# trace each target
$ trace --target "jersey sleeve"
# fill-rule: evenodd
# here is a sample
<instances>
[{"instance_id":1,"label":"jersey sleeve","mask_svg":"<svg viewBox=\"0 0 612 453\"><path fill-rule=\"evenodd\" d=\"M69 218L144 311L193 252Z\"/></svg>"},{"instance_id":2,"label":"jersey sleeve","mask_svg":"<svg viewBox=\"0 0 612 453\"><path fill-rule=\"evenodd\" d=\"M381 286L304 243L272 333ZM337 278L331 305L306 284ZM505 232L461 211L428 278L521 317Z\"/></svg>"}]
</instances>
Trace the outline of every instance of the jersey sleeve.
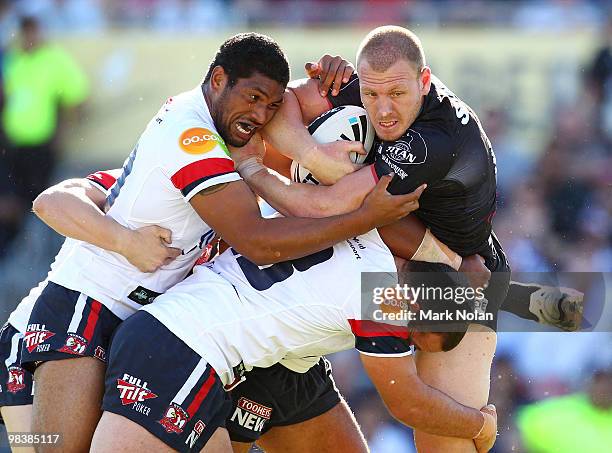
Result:
<instances>
[{"instance_id":1,"label":"jersey sleeve","mask_svg":"<svg viewBox=\"0 0 612 453\"><path fill-rule=\"evenodd\" d=\"M107 194L115 183L121 172L121 168L112 170L98 171L87 176L86 179L91 182L104 193Z\"/></svg>"},{"instance_id":2,"label":"jersey sleeve","mask_svg":"<svg viewBox=\"0 0 612 453\"><path fill-rule=\"evenodd\" d=\"M359 77L354 73L349 79L349 81L341 86L338 95L334 96L331 95L331 87L327 97L328 103L330 104L330 108L334 108L346 105L353 105L363 107L361 100L359 86Z\"/></svg>"},{"instance_id":3,"label":"jersey sleeve","mask_svg":"<svg viewBox=\"0 0 612 453\"><path fill-rule=\"evenodd\" d=\"M392 142L382 142L377 145L373 170L375 176L377 180L384 175L391 173L396 174L387 189L391 194L408 194L424 183L432 183L445 177L451 167L454 158L453 153L453 145L451 137L438 127L427 125L423 126L415 125L409 129L400 139Z\"/></svg>"},{"instance_id":4,"label":"jersey sleeve","mask_svg":"<svg viewBox=\"0 0 612 453\"><path fill-rule=\"evenodd\" d=\"M219 184L240 180L241 178L234 168L234 163L222 138L213 130L203 127L186 127L176 134L174 143L169 146L173 149L165 150L161 158L162 164L174 187L179 190L187 201L200 191Z\"/></svg>"},{"instance_id":5,"label":"jersey sleeve","mask_svg":"<svg viewBox=\"0 0 612 453\"><path fill-rule=\"evenodd\" d=\"M409 338L409 330L404 326L399 326L380 322L364 320L349 320L350 327L352 332L355 337L355 348L361 353L373 356L399 357L413 354L413 348L410 343Z\"/></svg>"}]
</instances>

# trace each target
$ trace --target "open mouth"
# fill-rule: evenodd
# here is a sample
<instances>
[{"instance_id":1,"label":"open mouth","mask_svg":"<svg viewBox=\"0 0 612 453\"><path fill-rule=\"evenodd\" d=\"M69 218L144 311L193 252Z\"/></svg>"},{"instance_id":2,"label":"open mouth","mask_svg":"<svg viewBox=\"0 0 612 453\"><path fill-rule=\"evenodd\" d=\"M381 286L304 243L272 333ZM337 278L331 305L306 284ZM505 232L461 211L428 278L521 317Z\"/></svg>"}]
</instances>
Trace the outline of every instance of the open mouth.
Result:
<instances>
[{"instance_id":1,"label":"open mouth","mask_svg":"<svg viewBox=\"0 0 612 453\"><path fill-rule=\"evenodd\" d=\"M383 129L389 129L397 125L398 121L379 121L378 125L379 124Z\"/></svg>"},{"instance_id":2,"label":"open mouth","mask_svg":"<svg viewBox=\"0 0 612 453\"><path fill-rule=\"evenodd\" d=\"M250 136L255 130L256 126L248 124L248 123L240 121L235 123L236 130L242 135L246 136Z\"/></svg>"}]
</instances>

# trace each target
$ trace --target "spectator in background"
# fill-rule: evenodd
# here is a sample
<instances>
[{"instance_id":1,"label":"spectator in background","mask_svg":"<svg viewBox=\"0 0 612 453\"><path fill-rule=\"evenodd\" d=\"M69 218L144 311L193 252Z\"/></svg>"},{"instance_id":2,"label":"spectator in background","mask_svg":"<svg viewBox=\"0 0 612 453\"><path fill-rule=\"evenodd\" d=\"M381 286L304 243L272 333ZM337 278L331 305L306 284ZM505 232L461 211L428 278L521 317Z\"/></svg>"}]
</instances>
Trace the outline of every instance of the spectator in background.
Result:
<instances>
[{"instance_id":1,"label":"spectator in background","mask_svg":"<svg viewBox=\"0 0 612 453\"><path fill-rule=\"evenodd\" d=\"M0 152L0 256L4 254L9 243L18 231L34 197L48 186L58 157L56 146L61 124L59 117L60 109L73 109L84 101L88 93L88 84L84 73L65 51L43 40L39 22L34 17L23 17L20 22L18 44L4 55L4 103L2 111L2 126L5 142Z\"/></svg>"},{"instance_id":2,"label":"spectator in background","mask_svg":"<svg viewBox=\"0 0 612 453\"><path fill-rule=\"evenodd\" d=\"M612 141L612 13L608 19L603 44L596 53L594 58L590 66L588 76L588 82L595 98L596 104L597 127L605 140Z\"/></svg>"},{"instance_id":3,"label":"spectator in background","mask_svg":"<svg viewBox=\"0 0 612 453\"><path fill-rule=\"evenodd\" d=\"M590 452L600 452L609 451L612 444L612 369L598 371L594 374L586 395L580 393L548 400L525 407L519 415L518 424L526 450L532 453L574 453L579 451Z\"/></svg>"}]
</instances>

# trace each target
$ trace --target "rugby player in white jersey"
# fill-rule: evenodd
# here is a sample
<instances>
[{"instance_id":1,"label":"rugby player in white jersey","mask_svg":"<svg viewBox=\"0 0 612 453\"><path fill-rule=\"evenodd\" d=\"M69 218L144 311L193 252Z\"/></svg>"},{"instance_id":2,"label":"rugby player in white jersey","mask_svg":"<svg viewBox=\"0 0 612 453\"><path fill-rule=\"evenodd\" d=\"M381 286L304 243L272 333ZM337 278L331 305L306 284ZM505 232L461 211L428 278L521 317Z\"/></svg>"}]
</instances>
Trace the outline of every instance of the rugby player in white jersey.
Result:
<instances>
[{"instance_id":1,"label":"rugby player in white jersey","mask_svg":"<svg viewBox=\"0 0 612 453\"><path fill-rule=\"evenodd\" d=\"M257 264L269 264L303 256L402 217L417 207L420 190L409 196L395 197L386 192L387 177L358 209L348 214L322 219L262 219L253 193L235 171L225 144L241 147L271 119L282 101L282 94L290 77L287 61L277 44L263 35L243 34L231 38L221 46L201 86L169 99L150 122L124 165L123 171L107 200L109 217L130 228L157 225L172 231L172 247L182 250L177 258L152 273L144 273L118 254L84 242L77 243L38 297L29 319L22 352L22 366L35 371L36 389L34 397L32 430L40 432L62 432L65 451L82 451L88 448L98 417L103 388L104 359L111 335L123 319L185 277L205 246L213 239L215 230L233 247Z\"/></svg>"},{"instance_id":2,"label":"rugby player in white jersey","mask_svg":"<svg viewBox=\"0 0 612 453\"><path fill-rule=\"evenodd\" d=\"M263 423L270 415L268 409L246 398L239 402L233 415L229 413L230 399L225 390L240 385L245 370L272 366L280 360L322 355L355 347L360 351L364 366L391 413L403 423L434 434L462 437L476 443L478 451L488 451L495 439L495 420L493 408L485 408L481 411L464 406L419 380L411 355L411 342L428 351L440 351L454 346L458 342L455 334L409 331L410 326L375 322L362 314L361 277L363 272L395 273L394 257L375 230L305 257L262 268L230 248L208 265L196 266L192 275L157 298L156 302L143 308L120 326L111 345L103 405L104 413L94 435L91 451L95 453L121 451L161 451L168 447L180 451L230 452L230 441L207 443L216 433L223 432L227 415L247 419L252 424ZM387 274L386 282L392 286L398 278ZM351 451L338 443L335 451ZM138 402L142 411L133 411L132 406Z\"/></svg>"},{"instance_id":3,"label":"rugby player in white jersey","mask_svg":"<svg viewBox=\"0 0 612 453\"><path fill-rule=\"evenodd\" d=\"M77 230L71 232L102 247L120 254L137 267L145 272L156 269L166 262L175 258L180 251L167 245L171 240L171 232L158 226L149 226L133 230L124 227L102 213L105 201L111 187L115 182L121 170L98 171L82 179L64 181L44 191L37 199L34 205L35 212L47 204L46 197L56 198L61 193L60 201L66 214L61 222L71 221ZM46 278L29 292L10 315L0 333L0 382L4 387L0 394L0 422L4 423L7 431L24 433L30 430L33 395L33 381L31 373L20 366L20 354L28 320L35 302L49 280L53 278L54 271L70 254L77 241L68 237L62 245ZM96 226L96 234L91 234L92 225ZM87 209L90 206L96 206L94 210Z\"/></svg>"}]
</instances>

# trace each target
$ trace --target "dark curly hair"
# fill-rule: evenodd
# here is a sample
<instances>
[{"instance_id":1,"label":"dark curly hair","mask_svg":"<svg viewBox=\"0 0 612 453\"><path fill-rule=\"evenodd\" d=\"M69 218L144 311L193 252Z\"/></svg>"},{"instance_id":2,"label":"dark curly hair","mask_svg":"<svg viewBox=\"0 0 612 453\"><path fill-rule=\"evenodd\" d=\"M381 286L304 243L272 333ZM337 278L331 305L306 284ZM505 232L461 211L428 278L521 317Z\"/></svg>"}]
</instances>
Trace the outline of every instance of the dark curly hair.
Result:
<instances>
[{"instance_id":1,"label":"dark curly hair","mask_svg":"<svg viewBox=\"0 0 612 453\"><path fill-rule=\"evenodd\" d=\"M209 82L213 69L217 66L222 66L229 79L229 84L232 88L240 78L248 78L257 72L277 82L285 88L290 78L289 64L286 57L279 45L270 37L256 33L241 33L230 38L222 44L210 65L203 83Z\"/></svg>"}]
</instances>

